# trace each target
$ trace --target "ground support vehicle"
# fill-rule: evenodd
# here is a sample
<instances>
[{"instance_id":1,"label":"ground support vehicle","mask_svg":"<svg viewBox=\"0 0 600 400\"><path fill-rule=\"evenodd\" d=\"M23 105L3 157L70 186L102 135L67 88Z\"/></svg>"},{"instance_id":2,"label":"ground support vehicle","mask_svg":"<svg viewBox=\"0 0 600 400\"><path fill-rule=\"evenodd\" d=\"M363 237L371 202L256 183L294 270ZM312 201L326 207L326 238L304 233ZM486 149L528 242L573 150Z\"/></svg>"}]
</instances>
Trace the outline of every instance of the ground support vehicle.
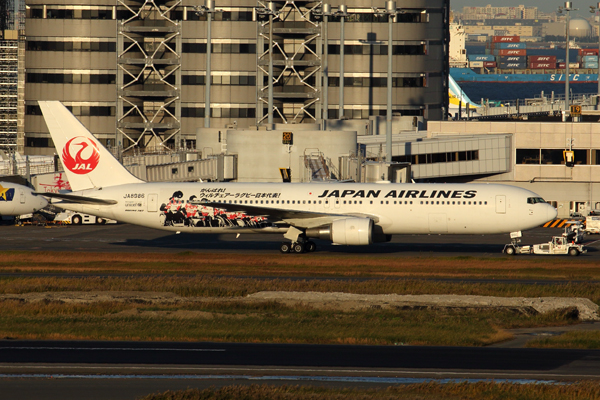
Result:
<instances>
[{"instance_id":1,"label":"ground support vehicle","mask_svg":"<svg viewBox=\"0 0 600 400\"><path fill-rule=\"evenodd\" d=\"M586 217L585 224L585 233L590 234L600 234L600 216L591 216L591 215Z\"/></svg>"},{"instance_id":2,"label":"ground support vehicle","mask_svg":"<svg viewBox=\"0 0 600 400\"><path fill-rule=\"evenodd\" d=\"M580 254L588 252L583 245L569 241L566 236L554 236L550 242L532 245L519 245L520 239L513 237L512 243L504 246L503 253L510 255L521 254L557 255L566 255L577 256Z\"/></svg>"},{"instance_id":3,"label":"ground support vehicle","mask_svg":"<svg viewBox=\"0 0 600 400\"><path fill-rule=\"evenodd\" d=\"M68 211L56 214L54 219L55 223L71 224L75 225L88 224L97 224L116 223L117 221L94 216L92 215Z\"/></svg>"}]
</instances>

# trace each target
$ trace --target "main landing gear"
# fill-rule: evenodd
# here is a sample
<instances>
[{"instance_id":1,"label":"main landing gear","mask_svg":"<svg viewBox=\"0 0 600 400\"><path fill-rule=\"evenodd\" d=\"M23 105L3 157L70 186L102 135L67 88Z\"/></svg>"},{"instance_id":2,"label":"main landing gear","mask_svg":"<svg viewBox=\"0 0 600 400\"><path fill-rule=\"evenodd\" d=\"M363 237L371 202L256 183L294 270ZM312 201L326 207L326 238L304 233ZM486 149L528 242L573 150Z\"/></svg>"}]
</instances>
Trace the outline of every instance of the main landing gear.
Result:
<instances>
[{"instance_id":1,"label":"main landing gear","mask_svg":"<svg viewBox=\"0 0 600 400\"><path fill-rule=\"evenodd\" d=\"M283 253L297 253L314 252L316 249L316 244L308 239L304 231L297 228L291 225L288 230L284 235L284 238L290 240L287 242L283 242L280 246L280 251Z\"/></svg>"},{"instance_id":2,"label":"main landing gear","mask_svg":"<svg viewBox=\"0 0 600 400\"><path fill-rule=\"evenodd\" d=\"M280 246L280 251L283 253L297 253L314 252L316 249L316 244L311 241L307 241L303 242L282 242Z\"/></svg>"}]
</instances>

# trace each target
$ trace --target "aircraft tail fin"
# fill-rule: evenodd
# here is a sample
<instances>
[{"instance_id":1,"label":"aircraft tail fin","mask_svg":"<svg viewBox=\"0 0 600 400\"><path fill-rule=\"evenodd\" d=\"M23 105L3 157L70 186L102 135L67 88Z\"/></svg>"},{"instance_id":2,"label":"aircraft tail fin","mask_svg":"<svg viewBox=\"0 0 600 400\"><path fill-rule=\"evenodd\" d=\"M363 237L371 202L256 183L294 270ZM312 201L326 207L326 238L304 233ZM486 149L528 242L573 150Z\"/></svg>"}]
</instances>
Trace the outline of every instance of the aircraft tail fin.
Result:
<instances>
[{"instance_id":1,"label":"aircraft tail fin","mask_svg":"<svg viewBox=\"0 0 600 400\"><path fill-rule=\"evenodd\" d=\"M112 186L131 183L139 183L144 182L134 176L101 144L67 108L58 101L38 101L55 146L57 153L61 158L70 184L73 191Z\"/></svg>"},{"instance_id":2,"label":"aircraft tail fin","mask_svg":"<svg viewBox=\"0 0 600 400\"><path fill-rule=\"evenodd\" d=\"M456 81L449 75L449 97L450 107L459 108L459 102L462 103L462 106L465 110L467 107L472 109L477 108L482 106L474 102L464 93Z\"/></svg>"}]
</instances>

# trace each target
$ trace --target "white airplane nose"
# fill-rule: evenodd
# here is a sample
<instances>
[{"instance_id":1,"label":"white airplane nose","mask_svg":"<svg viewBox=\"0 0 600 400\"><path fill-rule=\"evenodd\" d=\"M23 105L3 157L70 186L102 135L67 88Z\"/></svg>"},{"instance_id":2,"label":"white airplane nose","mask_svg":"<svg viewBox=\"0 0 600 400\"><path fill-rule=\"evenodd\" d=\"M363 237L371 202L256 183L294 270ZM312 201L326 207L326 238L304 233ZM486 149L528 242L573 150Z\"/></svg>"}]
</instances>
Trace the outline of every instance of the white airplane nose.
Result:
<instances>
[{"instance_id":1,"label":"white airplane nose","mask_svg":"<svg viewBox=\"0 0 600 400\"><path fill-rule=\"evenodd\" d=\"M548 221L549 221L556 218L558 213L556 208L555 210L554 206L548 205L547 210L547 217Z\"/></svg>"},{"instance_id":2,"label":"white airplane nose","mask_svg":"<svg viewBox=\"0 0 600 400\"><path fill-rule=\"evenodd\" d=\"M39 205L38 209L41 209L47 206L48 205L48 201L44 198L40 196L38 200Z\"/></svg>"}]
</instances>

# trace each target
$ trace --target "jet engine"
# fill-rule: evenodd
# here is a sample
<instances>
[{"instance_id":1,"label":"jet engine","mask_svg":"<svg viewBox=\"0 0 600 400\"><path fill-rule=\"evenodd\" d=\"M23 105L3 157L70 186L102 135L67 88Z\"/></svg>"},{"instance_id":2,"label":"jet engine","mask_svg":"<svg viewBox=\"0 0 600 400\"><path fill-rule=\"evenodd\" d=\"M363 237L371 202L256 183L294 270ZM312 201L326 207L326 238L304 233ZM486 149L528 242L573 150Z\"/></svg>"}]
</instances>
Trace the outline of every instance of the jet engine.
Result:
<instances>
[{"instance_id":1,"label":"jet engine","mask_svg":"<svg viewBox=\"0 0 600 400\"><path fill-rule=\"evenodd\" d=\"M345 245L370 245L373 241L373 221L368 218L347 218L334 221L333 223L328 225L306 229L306 236L310 238L315 238L332 241L333 243Z\"/></svg>"}]
</instances>

